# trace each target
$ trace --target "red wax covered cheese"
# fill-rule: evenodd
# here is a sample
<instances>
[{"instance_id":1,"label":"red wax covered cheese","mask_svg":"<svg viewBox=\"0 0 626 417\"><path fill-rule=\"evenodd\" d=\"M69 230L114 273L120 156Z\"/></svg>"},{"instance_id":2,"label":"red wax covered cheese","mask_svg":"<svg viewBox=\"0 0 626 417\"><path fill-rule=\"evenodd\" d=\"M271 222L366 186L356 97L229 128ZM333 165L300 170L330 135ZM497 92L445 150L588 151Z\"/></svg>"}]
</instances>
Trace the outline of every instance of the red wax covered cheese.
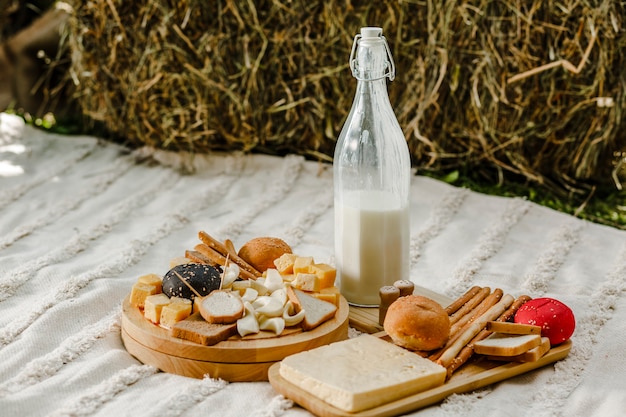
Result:
<instances>
[{"instance_id":1,"label":"red wax covered cheese","mask_svg":"<svg viewBox=\"0 0 626 417\"><path fill-rule=\"evenodd\" d=\"M529 301L522 305L517 312L514 318L515 323L529 324L543 327L541 333L543 337L548 337L552 346L557 345L569 339L574 332L575 324L574 314L570 308L558 300L551 298L537 298Z\"/></svg>"}]
</instances>

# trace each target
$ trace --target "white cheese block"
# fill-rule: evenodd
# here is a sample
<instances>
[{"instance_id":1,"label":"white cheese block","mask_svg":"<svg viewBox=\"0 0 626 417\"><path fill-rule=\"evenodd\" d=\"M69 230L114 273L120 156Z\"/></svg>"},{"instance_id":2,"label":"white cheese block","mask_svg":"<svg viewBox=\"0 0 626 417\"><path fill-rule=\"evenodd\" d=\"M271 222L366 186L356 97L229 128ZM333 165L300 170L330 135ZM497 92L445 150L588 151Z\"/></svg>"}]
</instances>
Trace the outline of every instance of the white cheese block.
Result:
<instances>
[{"instance_id":1,"label":"white cheese block","mask_svg":"<svg viewBox=\"0 0 626 417\"><path fill-rule=\"evenodd\" d=\"M446 369L435 363L403 348L370 335L363 335L358 337L309 350L286 357L281 363L279 370L280 374L284 379L339 409L350 412L357 412L384 404L443 384L446 377Z\"/></svg>"}]
</instances>

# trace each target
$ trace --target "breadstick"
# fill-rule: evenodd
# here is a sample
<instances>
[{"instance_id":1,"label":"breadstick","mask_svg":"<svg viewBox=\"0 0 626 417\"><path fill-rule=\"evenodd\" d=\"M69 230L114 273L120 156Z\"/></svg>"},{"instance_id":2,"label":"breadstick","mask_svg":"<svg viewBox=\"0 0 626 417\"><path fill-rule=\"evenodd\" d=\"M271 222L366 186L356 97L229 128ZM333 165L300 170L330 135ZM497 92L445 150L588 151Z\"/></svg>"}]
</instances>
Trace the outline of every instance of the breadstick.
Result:
<instances>
[{"instance_id":1,"label":"breadstick","mask_svg":"<svg viewBox=\"0 0 626 417\"><path fill-rule=\"evenodd\" d=\"M478 293L482 289L478 286L473 286L475 287L470 288L467 292L460 297L445 308L446 313L450 316L458 310L462 306Z\"/></svg>"},{"instance_id":2,"label":"breadstick","mask_svg":"<svg viewBox=\"0 0 626 417\"><path fill-rule=\"evenodd\" d=\"M498 317L497 321L504 322L510 321L514 316L518 309L524 304L532 299L529 295L523 295L518 297L508 310L499 317Z\"/></svg>"},{"instance_id":3,"label":"breadstick","mask_svg":"<svg viewBox=\"0 0 626 417\"><path fill-rule=\"evenodd\" d=\"M203 244L198 244L194 247L195 251L200 253L207 258L212 262L214 262L223 267L226 265L227 258L211 248L207 245ZM255 280L257 277L248 271L240 267L240 277L244 279L250 279ZM236 263L234 259L228 259L231 261Z\"/></svg>"},{"instance_id":4,"label":"breadstick","mask_svg":"<svg viewBox=\"0 0 626 417\"><path fill-rule=\"evenodd\" d=\"M492 306L496 304L503 296L503 292L500 288L496 288L493 293L489 294L483 300L464 316L459 320L451 326L451 330L450 332L452 338L468 324L466 323L470 323L483 314Z\"/></svg>"},{"instance_id":5,"label":"breadstick","mask_svg":"<svg viewBox=\"0 0 626 417\"><path fill-rule=\"evenodd\" d=\"M505 294L498 303L493 306L485 313L479 317L468 326L450 347L448 347L437 361L441 365L447 368L461 350L485 327L487 322L494 320L504 313L511 305L514 301L514 299L510 294Z\"/></svg>"},{"instance_id":6,"label":"breadstick","mask_svg":"<svg viewBox=\"0 0 626 417\"><path fill-rule=\"evenodd\" d=\"M205 232L201 230L198 235L201 241L207 246L212 249L225 258L229 253L232 262L236 263L241 269L246 271L256 279L256 277L260 277L262 274L244 260L238 256L237 252L232 253L229 251L228 246L218 241Z\"/></svg>"},{"instance_id":7,"label":"breadstick","mask_svg":"<svg viewBox=\"0 0 626 417\"><path fill-rule=\"evenodd\" d=\"M185 253L185 258L189 259L194 262L197 263L208 264L212 266L218 266L220 265L216 262L211 261L211 260L199 252L198 251L194 251L186 250Z\"/></svg>"},{"instance_id":8,"label":"breadstick","mask_svg":"<svg viewBox=\"0 0 626 417\"><path fill-rule=\"evenodd\" d=\"M482 330L464 347L449 365L447 368L448 373L446 378L450 378L452 374L470 359L474 352L473 345L477 341L485 339L491 332L486 330ZM507 322L514 316L517 311L523 304L532 298L526 295L522 295L516 299L512 305L502 314L495 320L499 322Z\"/></svg>"},{"instance_id":9,"label":"breadstick","mask_svg":"<svg viewBox=\"0 0 626 417\"><path fill-rule=\"evenodd\" d=\"M490 287L484 287L479 290L474 296L465 303L456 311L450 315L450 321L451 325L457 322L460 318L464 316L471 311L480 303L490 294Z\"/></svg>"},{"instance_id":10,"label":"breadstick","mask_svg":"<svg viewBox=\"0 0 626 417\"><path fill-rule=\"evenodd\" d=\"M455 343L458 338L463 334L463 331L469 327L473 321L484 314L501 299L503 292L501 289L497 289L482 300L482 301L453 325L451 326L449 339L443 347L430 354L429 359L436 362L446 350Z\"/></svg>"},{"instance_id":11,"label":"breadstick","mask_svg":"<svg viewBox=\"0 0 626 417\"><path fill-rule=\"evenodd\" d=\"M203 231L199 231L198 236L202 242L216 251L225 257L228 252L227 246L211 236L207 233Z\"/></svg>"},{"instance_id":12,"label":"breadstick","mask_svg":"<svg viewBox=\"0 0 626 417\"><path fill-rule=\"evenodd\" d=\"M233 243L230 239L225 239L224 241L224 245L227 250L228 253L232 255L237 255L237 252L235 247Z\"/></svg>"}]
</instances>

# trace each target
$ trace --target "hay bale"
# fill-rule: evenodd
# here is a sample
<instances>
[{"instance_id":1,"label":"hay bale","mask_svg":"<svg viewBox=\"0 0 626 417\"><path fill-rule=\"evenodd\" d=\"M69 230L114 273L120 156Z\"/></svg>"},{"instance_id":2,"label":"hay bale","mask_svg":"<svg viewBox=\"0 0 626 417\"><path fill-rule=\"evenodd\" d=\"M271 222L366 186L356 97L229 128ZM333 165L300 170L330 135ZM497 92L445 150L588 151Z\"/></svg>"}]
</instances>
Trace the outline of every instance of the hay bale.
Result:
<instances>
[{"instance_id":1,"label":"hay bale","mask_svg":"<svg viewBox=\"0 0 626 417\"><path fill-rule=\"evenodd\" d=\"M0 42L4 41L30 25L36 19L52 6L55 0L30 0L26 1L20 0L0 0Z\"/></svg>"},{"instance_id":2,"label":"hay bale","mask_svg":"<svg viewBox=\"0 0 626 417\"><path fill-rule=\"evenodd\" d=\"M296 153L331 161L336 139L351 105L356 84L349 71L347 62L353 36L364 25L382 26L396 60L397 78L389 87L391 100L407 138L414 164L425 170L472 169L494 179L519 178L563 190L580 189L589 184L610 183L615 154L626 148L622 126L625 101L623 83L626 8L608 0L593 3L579 2L567 6L549 1L409 2L393 0L366 2L258 0L238 1L94 0L76 3L69 34L73 57L71 74L83 112L131 145L197 152L216 150L241 150L277 154Z\"/></svg>"}]
</instances>

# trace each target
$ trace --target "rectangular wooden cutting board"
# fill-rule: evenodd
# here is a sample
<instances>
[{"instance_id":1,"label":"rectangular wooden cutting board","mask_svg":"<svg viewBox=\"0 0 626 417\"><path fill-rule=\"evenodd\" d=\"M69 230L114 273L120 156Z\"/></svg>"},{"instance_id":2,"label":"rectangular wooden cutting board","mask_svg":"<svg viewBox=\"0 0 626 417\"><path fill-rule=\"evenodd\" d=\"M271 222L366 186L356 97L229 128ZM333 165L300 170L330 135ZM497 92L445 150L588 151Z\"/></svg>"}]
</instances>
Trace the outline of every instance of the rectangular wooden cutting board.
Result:
<instances>
[{"instance_id":1,"label":"rectangular wooden cutting board","mask_svg":"<svg viewBox=\"0 0 626 417\"><path fill-rule=\"evenodd\" d=\"M350 413L336 408L285 380L280 374L280 361L269 368L268 374L269 380L275 390L315 414L322 417L347 416L359 417L380 416L392 416L410 412L440 402L451 394L468 392L524 373L553 363L566 357L571 349L571 340L552 348L546 355L537 361L525 363L489 361L482 357L473 358L456 372L444 385L357 413ZM372 334L391 342L378 323L378 308L360 308L350 306L349 322L351 326L363 332ZM430 297L445 306L452 301L444 296L422 288L417 287L414 293Z\"/></svg>"}]
</instances>

